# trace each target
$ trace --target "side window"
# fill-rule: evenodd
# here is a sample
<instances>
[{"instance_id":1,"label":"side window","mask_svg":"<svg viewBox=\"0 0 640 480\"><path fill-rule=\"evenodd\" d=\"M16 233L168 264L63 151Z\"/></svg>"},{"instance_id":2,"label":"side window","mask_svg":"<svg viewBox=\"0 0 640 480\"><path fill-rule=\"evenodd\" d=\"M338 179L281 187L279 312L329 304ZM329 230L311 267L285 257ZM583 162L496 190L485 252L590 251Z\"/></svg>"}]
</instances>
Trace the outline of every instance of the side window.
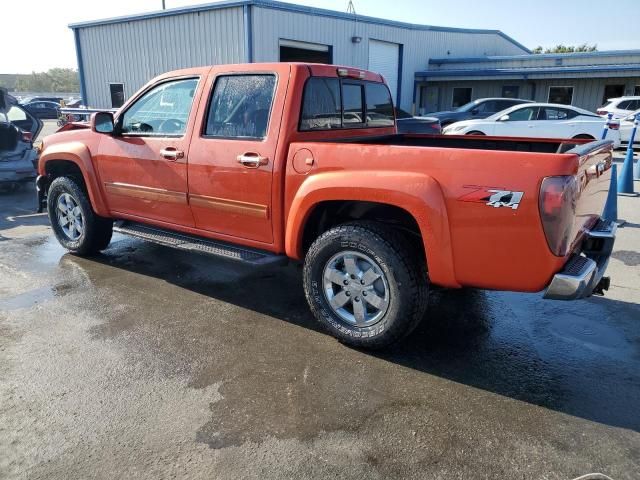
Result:
<instances>
[{"instance_id":1,"label":"side window","mask_svg":"<svg viewBox=\"0 0 640 480\"><path fill-rule=\"evenodd\" d=\"M496 103L498 102L492 101L487 101L480 103L476 108L479 113L493 113L497 112L496 107Z\"/></svg>"},{"instance_id":2,"label":"side window","mask_svg":"<svg viewBox=\"0 0 640 480\"><path fill-rule=\"evenodd\" d=\"M629 107L630 110L635 110L633 111L640 109L640 100L636 100L632 101Z\"/></svg>"},{"instance_id":3,"label":"side window","mask_svg":"<svg viewBox=\"0 0 640 480\"><path fill-rule=\"evenodd\" d=\"M300 130L331 129L341 127L341 108L340 85L338 78L331 78L315 77L309 79L305 85L300 126Z\"/></svg>"},{"instance_id":4,"label":"side window","mask_svg":"<svg viewBox=\"0 0 640 480\"><path fill-rule=\"evenodd\" d=\"M624 110L628 110L631 102L629 101L623 101L619 103L615 108Z\"/></svg>"},{"instance_id":5,"label":"side window","mask_svg":"<svg viewBox=\"0 0 640 480\"><path fill-rule=\"evenodd\" d=\"M213 93L210 102L204 134L208 136L232 138L243 138L264 139L266 135L276 83L276 76L269 74L248 74L246 75L231 75L219 76L216 80Z\"/></svg>"},{"instance_id":6,"label":"side window","mask_svg":"<svg viewBox=\"0 0 640 480\"><path fill-rule=\"evenodd\" d=\"M555 121L562 120L566 120L569 118L568 111L564 109L552 108L547 107L541 109L538 120L551 120Z\"/></svg>"},{"instance_id":7,"label":"side window","mask_svg":"<svg viewBox=\"0 0 640 480\"><path fill-rule=\"evenodd\" d=\"M27 120L27 116L25 112L20 108L15 106L11 106L8 111L7 113L7 117L9 121L22 121Z\"/></svg>"},{"instance_id":8,"label":"side window","mask_svg":"<svg viewBox=\"0 0 640 480\"><path fill-rule=\"evenodd\" d=\"M515 103L514 102L506 101L497 101L496 104L496 109L495 111L496 113L511 107L515 105Z\"/></svg>"},{"instance_id":9,"label":"side window","mask_svg":"<svg viewBox=\"0 0 640 480\"><path fill-rule=\"evenodd\" d=\"M394 118L393 103L388 89L384 84L378 83L369 83L365 83L366 105L366 118L368 126L394 126Z\"/></svg>"},{"instance_id":10,"label":"side window","mask_svg":"<svg viewBox=\"0 0 640 480\"><path fill-rule=\"evenodd\" d=\"M125 134L140 136L180 136L184 134L198 80L194 78L165 82L152 88L135 101L122 116L121 131Z\"/></svg>"},{"instance_id":11,"label":"side window","mask_svg":"<svg viewBox=\"0 0 640 480\"><path fill-rule=\"evenodd\" d=\"M346 127L350 124L360 124L364 123L363 87L361 84L351 84L343 83L343 123Z\"/></svg>"},{"instance_id":12,"label":"side window","mask_svg":"<svg viewBox=\"0 0 640 480\"><path fill-rule=\"evenodd\" d=\"M537 116L538 111L538 107L528 107L526 108L522 108L514 111L509 114L509 121L526 121L535 120Z\"/></svg>"}]
</instances>

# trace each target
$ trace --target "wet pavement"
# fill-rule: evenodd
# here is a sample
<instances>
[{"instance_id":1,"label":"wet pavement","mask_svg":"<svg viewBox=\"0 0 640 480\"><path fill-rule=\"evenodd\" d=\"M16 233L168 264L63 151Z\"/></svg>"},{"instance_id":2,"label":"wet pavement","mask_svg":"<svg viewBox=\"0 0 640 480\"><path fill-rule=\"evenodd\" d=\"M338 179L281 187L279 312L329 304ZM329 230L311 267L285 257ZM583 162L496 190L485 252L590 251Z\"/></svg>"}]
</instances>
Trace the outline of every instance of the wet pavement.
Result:
<instances>
[{"instance_id":1,"label":"wet pavement","mask_svg":"<svg viewBox=\"0 0 640 480\"><path fill-rule=\"evenodd\" d=\"M609 270L613 285L607 297L567 303L543 301L539 295L475 291L432 291L429 314L411 337L390 352L373 354L344 347L317 327L305 303L299 266L259 270L117 236L104 254L88 260L67 254L53 238L45 215L33 215L33 194L26 191L0 194L0 478L66 479L71 478L448 478L568 479L600 470L616 479L640 479L640 198L620 198L619 213L629 222L621 229Z\"/></svg>"}]
</instances>

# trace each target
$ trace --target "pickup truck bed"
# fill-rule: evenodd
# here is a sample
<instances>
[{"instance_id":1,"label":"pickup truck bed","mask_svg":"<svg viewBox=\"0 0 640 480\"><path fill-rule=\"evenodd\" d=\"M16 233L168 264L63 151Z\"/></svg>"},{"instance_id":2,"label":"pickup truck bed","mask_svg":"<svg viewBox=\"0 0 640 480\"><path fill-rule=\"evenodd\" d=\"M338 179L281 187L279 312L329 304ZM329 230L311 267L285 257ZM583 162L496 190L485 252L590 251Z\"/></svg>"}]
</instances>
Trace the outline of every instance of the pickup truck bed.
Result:
<instances>
[{"instance_id":1,"label":"pickup truck bed","mask_svg":"<svg viewBox=\"0 0 640 480\"><path fill-rule=\"evenodd\" d=\"M348 344L371 348L386 346L407 334L425 316L429 284L452 288L469 287L530 292L544 291L548 299L578 299L606 288L604 274L615 236L615 226L600 219L611 175L612 143L578 140L440 136L397 134L389 92L379 75L343 67L296 64L221 65L168 73L150 82L116 113L95 113L89 125L76 124L44 140L39 166L40 202L46 202L55 235L66 248L78 254L90 254L108 247L114 222L118 231L176 248L212 254L257 265L281 263L286 258L304 262L303 286L313 314L332 334Z\"/></svg>"}]
</instances>

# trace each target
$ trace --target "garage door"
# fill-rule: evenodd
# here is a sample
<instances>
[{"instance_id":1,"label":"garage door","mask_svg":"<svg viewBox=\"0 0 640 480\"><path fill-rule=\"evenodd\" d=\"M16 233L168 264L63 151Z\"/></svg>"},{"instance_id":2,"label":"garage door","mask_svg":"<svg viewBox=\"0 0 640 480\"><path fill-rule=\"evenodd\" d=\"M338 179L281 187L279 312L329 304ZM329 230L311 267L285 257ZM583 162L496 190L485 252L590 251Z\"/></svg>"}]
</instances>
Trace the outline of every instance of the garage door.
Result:
<instances>
[{"instance_id":1,"label":"garage door","mask_svg":"<svg viewBox=\"0 0 640 480\"><path fill-rule=\"evenodd\" d=\"M379 73L383 75L389 86L394 102L398 99L396 97L398 89L399 52L399 44L374 40L369 40L369 55L368 70Z\"/></svg>"}]
</instances>

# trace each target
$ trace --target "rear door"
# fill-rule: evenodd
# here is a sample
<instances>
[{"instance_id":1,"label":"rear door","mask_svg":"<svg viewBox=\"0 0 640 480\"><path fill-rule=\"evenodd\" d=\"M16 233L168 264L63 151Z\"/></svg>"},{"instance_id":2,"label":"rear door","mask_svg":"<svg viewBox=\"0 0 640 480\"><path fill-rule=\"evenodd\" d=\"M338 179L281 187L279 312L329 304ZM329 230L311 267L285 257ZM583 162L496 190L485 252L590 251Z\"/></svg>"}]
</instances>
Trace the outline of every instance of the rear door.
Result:
<instances>
[{"instance_id":1,"label":"rear door","mask_svg":"<svg viewBox=\"0 0 640 480\"><path fill-rule=\"evenodd\" d=\"M541 107L539 111L538 118L537 137L560 138L570 138L577 134L577 122L572 119L576 116L574 111L557 107Z\"/></svg>"},{"instance_id":2,"label":"rear door","mask_svg":"<svg viewBox=\"0 0 640 480\"><path fill-rule=\"evenodd\" d=\"M284 102L290 71L289 65L283 64L266 68L256 65L244 65L241 73L223 66L213 68L204 94L209 97L198 115L198 130L194 132L190 150L188 184L189 200L197 228L227 236L268 244L273 243L272 219L272 178Z\"/></svg>"}]
</instances>

